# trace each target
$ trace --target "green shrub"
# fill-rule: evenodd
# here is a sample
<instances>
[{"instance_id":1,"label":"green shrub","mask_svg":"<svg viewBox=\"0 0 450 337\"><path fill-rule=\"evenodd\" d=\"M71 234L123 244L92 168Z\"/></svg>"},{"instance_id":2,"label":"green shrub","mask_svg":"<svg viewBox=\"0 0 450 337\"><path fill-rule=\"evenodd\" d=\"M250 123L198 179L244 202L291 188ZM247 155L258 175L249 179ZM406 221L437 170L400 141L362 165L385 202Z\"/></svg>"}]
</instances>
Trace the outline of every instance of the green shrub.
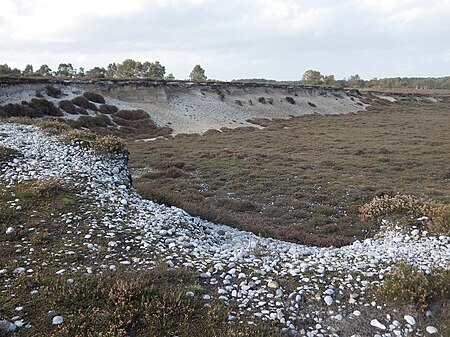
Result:
<instances>
[{"instance_id":1,"label":"green shrub","mask_svg":"<svg viewBox=\"0 0 450 337\"><path fill-rule=\"evenodd\" d=\"M416 217L425 216L429 217L429 221L426 225L429 231L433 233L450 233L450 207L448 204L444 204L428 201L421 200L421 199L411 195L406 195L398 194L392 197L387 194L382 194L375 197L370 203L363 205L360 209L360 216L362 221L367 222L375 222L382 216L397 214L408 214Z\"/></svg>"},{"instance_id":2,"label":"green shrub","mask_svg":"<svg viewBox=\"0 0 450 337\"><path fill-rule=\"evenodd\" d=\"M91 92L86 92L82 95L90 101L93 102L103 104L105 103L105 100L103 96L102 95Z\"/></svg>"},{"instance_id":3,"label":"green shrub","mask_svg":"<svg viewBox=\"0 0 450 337\"><path fill-rule=\"evenodd\" d=\"M46 88L46 92L48 96L55 98L59 98L63 95L62 94L61 90L54 87L50 85L49 84Z\"/></svg>"},{"instance_id":4,"label":"green shrub","mask_svg":"<svg viewBox=\"0 0 450 337\"><path fill-rule=\"evenodd\" d=\"M384 283L380 286L373 289L374 296L381 300L400 305L411 304L415 306L418 310L423 311L434 301L442 299L450 299L450 270L433 270L430 275L426 275L416 267L405 264L400 264L384 277Z\"/></svg>"},{"instance_id":5,"label":"green shrub","mask_svg":"<svg viewBox=\"0 0 450 337\"><path fill-rule=\"evenodd\" d=\"M76 121L69 121L76 127L92 128L97 127L104 128L110 125L112 125L112 123L109 117L104 115L100 115L96 116L80 116L78 120Z\"/></svg>"},{"instance_id":6,"label":"green shrub","mask_svg":"<svg viewBox=\"0 0 450 337\"><path fill-rule=\"evenodd\" d=\"M107 136L99 137L92 143L92 147L94 151L106 154L119 154L123 153L127 151L126 145L123 139L114 136L108 135Z\"/></svg>"},{"instance_id":7,"label":"green shrub","mask_svg":"<svg viewBox=\"0 0 450 337\"><path fill-rule=\"evenodd\" d=\"M82 96L79 96L72 99L72 103L80 107L85 109L89 109L94 111L98 111L98 109L96 105L92 103L86 98Z\"/></svg>"},{"instance_id":8,"label":"green shrub","mask_svg":"<svg viewBox=\"0 0 450 337\"><path fill-rule=\"evenodd\" d=\"M48 116L57 116L55 117L63 116L63 113L51 102L45 99L43 99L33 98L29 104L29 108L30 107L35 110L38 114Z\"/></svg>"},{"instance_id":9,"label":"green shrub","mask_svg":"<svg viewBox=\"0 0 450 337\"><path fill-rule=\"evenodd\" d=\"M67 124L61 121L57 120L41 120L36 123L37 126L50 133L55 134L60 134L68 131L72 128Z\"/></svg>"},{"instance_id":10,"label":"green shrub","mask_svg":"<svg viewBox=\"0 0 450 337\"><path fill-rule=\"evenodd\" d=\"M102 104L99 108L99 112L105 114L113 114L117 112L118 110L118 108L116 106L107 104Z\"/></svg>"},{"instance_id":11,"label":"green shrub","mask_svg":"<svg viewBox=\"0 0 450 337\"><path fill-rule=\"evenodd\" d=\"M28 117L32 118L43 117L44 115L41 111L37 111L31 107L26 105L16 104L12 104L10 103L0 107L0 117Z\"/></svg>"},{"instance_id":12,"label":"green shrub","mask_svg":"<svg viewBox=\"0 0 450 337\"><path fill-rule=\"evenodd\" d=\"M61 109L70 114L75 114L73 115L79 114L78 108L74 105L72 101L68 100L61 100L58 105L60 109Z\"/></svg>"}]
</instances>

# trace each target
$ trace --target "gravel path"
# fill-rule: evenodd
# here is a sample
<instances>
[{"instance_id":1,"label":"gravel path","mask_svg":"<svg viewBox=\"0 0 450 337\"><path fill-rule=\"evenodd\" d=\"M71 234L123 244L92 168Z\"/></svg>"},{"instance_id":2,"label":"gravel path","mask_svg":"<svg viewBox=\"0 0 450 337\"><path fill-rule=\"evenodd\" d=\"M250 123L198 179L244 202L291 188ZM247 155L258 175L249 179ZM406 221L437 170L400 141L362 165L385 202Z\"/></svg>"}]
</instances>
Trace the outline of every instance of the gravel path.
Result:
<instances>
[{"instance_id":1,"label":"gravel path","mask_svg":"<svg viewBox=\"0 0 450 337\"><path fill-rule=\"evenodd\" d=\"M66 254L88 254L101 256L101 263L80 262L80 267L94 274L106 268L113 270L121 265L140 270L153 267L158 261L165 261L170 268L187 267L197 270L201 278L215 289L210 295L226 302L236 301L242 311L257 319L275 321L294 335L309 336L336 336L345 324L359 327L354 331L365 331L377 336L394 336L427 335L415 322L423 319L412 313L408 316L387 312L383 305L375 302L367 293L367 287L381 284L384 275L392 269L392 264L400 260L416 266L427 272L434 268L450 269L450 239L446 236L432 236L418 229L401 230L392 224L376 237L341 248L317 248L263 238L225 226L211 223L190 215L177 207L167 207L141 198L133 188L129 188L128 171L125 160L112 160L100 157L76 145L63 144L34 126L9 124L1 124L0 129L0 145L20 151L23 157L15 159L0 170L0 180L6 181L10 187L22 181L57 177L77 187L79 196L90 200L92 207L107 211L100 217L64 213L59 220L74 227L62 240L66 240ZM0 274L14 276L20 273L32 273L39 268L32 259L25 257L19 272L0 265ZM71 238L81 217L85 229L79 229L76 236L82 244L75 244ZM66 267L56 265L62 275L67 272ZM20 199L9 206L20 207ZM290 289L283 284L286 279L290 280Z\"/></svg>"}]
</instances>

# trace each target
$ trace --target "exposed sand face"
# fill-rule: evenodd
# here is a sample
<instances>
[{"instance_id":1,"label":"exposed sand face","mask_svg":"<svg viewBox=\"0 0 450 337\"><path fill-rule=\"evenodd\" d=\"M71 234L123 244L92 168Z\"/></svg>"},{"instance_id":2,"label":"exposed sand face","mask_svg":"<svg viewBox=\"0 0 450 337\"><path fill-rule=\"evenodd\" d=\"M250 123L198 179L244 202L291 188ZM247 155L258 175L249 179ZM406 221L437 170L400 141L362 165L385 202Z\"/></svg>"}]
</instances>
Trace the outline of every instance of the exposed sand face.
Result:
<instances>
[{"instance_id":1,"label":"exposed sand face","mask_svg":"<svg viewBox=\"0 0 450 337\"><path fill-rule=\"evenodd\" d=\"M342 114L364 110L366 105L360 102L358 98L350 96L346 91L310 90L300 88L294 89L284 89L260 87L244 88L229 86L224 89L203 88L199 87L187 88L175 88L171 87L159 88L120 88L101 92L102 94L129 104L136 109L142 109L148 112L152 119L160 126L168 126L172 128L174 134L185 133L202 133L210 129L233 128L245 126L256 126L248 121L255 118L282 119L309 114ZM292 99L288 102L287 97Z\"/></svg>"},{"instance_id":2,"label":"exposed sand face","mask_svg":"<svg viewBox=\"0 0 450 337\"><path fill-rule=\"evenodd\" d=\"M101 94L105 97L106 103L114 105L121 109L141 109L146 111L159 127L167 126L172 128L174 135L181 133L203 133L208 130L215 129L219 130L224 127L231 128L256 125L247 121L257 118L282 119L309 114L342 114L364 110L366 105L360 102L359 98L344 90L330 90L326 89L294 87L282 88L266 86L256 86L248 87L231 84L224 84L219 87L207 85L164 85L150 86L138 85L86 84L76 83L64 84L52 84L63 92L63 97L55 99L46 95L45 84L35 84L13 85L0 88L0 104L17 103L24 101L30 101L39 91L47 99L54 102L56 106L59 100L71 99L82 94L86 91L93 91ZM75 119L79 116L66 114L64 118ZM89 111L89 115L96 115L94 111Z\"/></svg>"}]
</instances>

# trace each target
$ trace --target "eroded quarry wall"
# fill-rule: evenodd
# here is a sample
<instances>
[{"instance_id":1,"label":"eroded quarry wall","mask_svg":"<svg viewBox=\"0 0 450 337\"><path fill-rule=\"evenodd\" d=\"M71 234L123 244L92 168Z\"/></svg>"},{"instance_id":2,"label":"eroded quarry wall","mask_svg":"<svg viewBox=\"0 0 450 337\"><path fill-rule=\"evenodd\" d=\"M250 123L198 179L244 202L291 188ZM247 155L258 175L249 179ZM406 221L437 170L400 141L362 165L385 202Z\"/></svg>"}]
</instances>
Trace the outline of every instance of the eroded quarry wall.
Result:
<instances>
[{"instance_id":1,"label":"eroded quarry wall","mask_svg":"<svg viewBox=\"0 0 450 337\"><path fill-rule=\"evenodd\" d=\"M232 128L244 126L255 126L249 120L260 119L286 118L308 114L342 114L362 110L366 107L361 101L362 95L356 90L295 86L226 82L209 82L201 83L177 81L172 82L160 81L118 81L90 81L12 80L0 82L0 105L30 101L36 96L47 99L58 106L60 100L70 100L90 90L105 97L106 104L113 105L120 110L132 110L141 109L147 112L155 123L160 127L169 127L173 129L173 134L184 133L202 133L211 129ZM50 97L46 90L49 85L61 91L62 97ZM58 117L74 120L79 117L62 111L63 115ZM98 116L98 111L87 109L89 116ZM105 116L110 119L114 126L113 116Z\"/></svg>"}]
</instances>

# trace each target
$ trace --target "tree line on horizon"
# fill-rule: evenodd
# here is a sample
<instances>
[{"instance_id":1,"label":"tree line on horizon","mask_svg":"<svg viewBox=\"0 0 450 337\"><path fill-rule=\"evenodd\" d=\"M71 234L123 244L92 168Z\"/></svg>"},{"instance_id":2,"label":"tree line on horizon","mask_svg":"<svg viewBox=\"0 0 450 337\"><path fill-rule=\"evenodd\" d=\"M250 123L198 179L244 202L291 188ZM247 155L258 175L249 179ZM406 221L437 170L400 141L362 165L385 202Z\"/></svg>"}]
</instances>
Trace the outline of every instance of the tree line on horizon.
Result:
<instances>
[{"instance_id":1,"label":"tree line on horizon","mask_svg":"<svg viewBox=\"0 0 450 337\"><path fill-rule=\"evenodd\" d=\"M424 89L450 89L450 76L442 77L430 77L426 78L416 77L409 77L377 78L373 78L369 80L362 79L358 74L352 75L347 78L341 79L335 79L334 75L323 75L320 71L314 70L307 70L303 75L301 80L295 81L278 81L261 78L243 79L232 80L237 82L250 83L276 84L295 85L306 85L317 86L361 88L401 88Z\"/></svg>"},{"instance_id":2,"label":"tree line on horizon","mask_svg":"<svg viewBox=\"0 0 450 337\"><path fill-rule=\"evenodd\" d=\"M147 78L161 80L175 80L174 74L170 73L167 76L165 68L159 61L152 62L146 61L142 63L131 59L127 59L120 63L110 63L106 68L97 66L86 71L83 67L76 68L70 63L63 63L59 64L57 69L53 70L46 64L41 65L37 70L34 70L33 65L29 64L25 66L24 71L17 68L11 68L6 64L0 64L0 75L29 76L54 77L63 78ZM190 79L194 81L202 81L206 80L205 71L200 65L196 65L190 73Z\"/></svg>"},{"instance_id":3,"label":"tree line on horizon","mask_svg":"<svg viewBox=\"0 0 450 337\"><path fill-rule=\"evenodd\" d=\"M146 61L142 63L131 59L127 59L120 63L110 63L106 68L97 66L86 71L83 67L74 68L71 63L61 63L56 70L52 70L49 66L45 64L34 70L33 65L29 64L22 70L15 68L11 68L6 64L0 64L0 75L29 76L34 76L68 78L145 78L160 80L175 80L174 74L170 73L167 76L165 68L159 61L152 62ZM361 78L358 74L352 75L347 78L341 79L335 79L334 75L324 75L319 71L310 69L305 72L300 80L294 81L279 81L261 78L241 79L232 80L236 82L272 84L305 85L337 87L372 88L402 88L425 89L450 89L450 76L442 77L430 77L426 78L414 77L374 78L367 80ZM193 81L207 81L205 70L199 65L195 65L188 78Z\"/></svg>"}]
</instances>

